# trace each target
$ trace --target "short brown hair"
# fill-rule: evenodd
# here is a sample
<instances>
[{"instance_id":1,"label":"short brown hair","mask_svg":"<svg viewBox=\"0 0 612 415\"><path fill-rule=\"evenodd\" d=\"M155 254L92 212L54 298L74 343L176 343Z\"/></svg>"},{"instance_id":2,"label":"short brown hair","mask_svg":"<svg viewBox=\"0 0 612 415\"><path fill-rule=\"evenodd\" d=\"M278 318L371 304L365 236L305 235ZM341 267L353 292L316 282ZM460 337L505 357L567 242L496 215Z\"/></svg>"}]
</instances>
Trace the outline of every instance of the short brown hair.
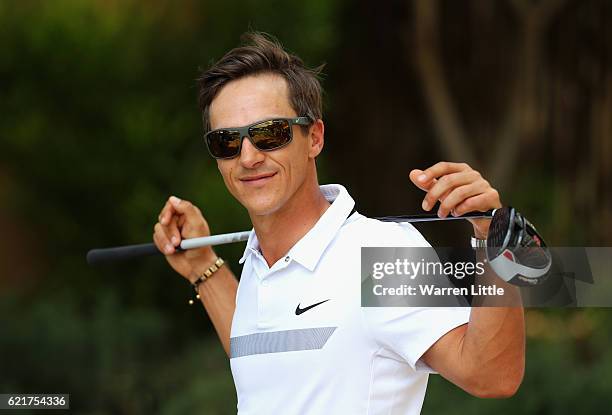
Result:
<instances>
[{"instance_id":1,"label":"short brown hair","mask_svg":"<svg viewBox=\"0 0 612 415\"><path fill-rule=\"evenodd\" d=\"M289 101L297 116L307 116L313 121L322 118L322 88L319 80L319 76L324 65L311 69L306 67L299 57L285 51L280 43L271 35L259 32L248 32L242 35L242 46L232 49L208 69L203 71L197 80L199 90L198 101L206 131L210 130L210 118L209 109L213 100L226 83L247 76L265 73L275 73L281 75L287 82L289 90Z\"/></svg>"}]
</instances>

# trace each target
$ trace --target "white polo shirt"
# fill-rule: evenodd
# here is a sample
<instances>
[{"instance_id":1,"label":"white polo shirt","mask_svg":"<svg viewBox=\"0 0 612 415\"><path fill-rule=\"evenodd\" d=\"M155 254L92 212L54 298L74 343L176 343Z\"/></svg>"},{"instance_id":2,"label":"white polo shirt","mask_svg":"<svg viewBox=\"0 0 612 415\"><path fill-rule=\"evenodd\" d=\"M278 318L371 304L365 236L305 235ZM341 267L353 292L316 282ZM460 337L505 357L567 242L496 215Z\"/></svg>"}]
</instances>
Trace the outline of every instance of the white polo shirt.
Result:
<instances>
[{"instance_id":1,"label":"white polo shirt","mask_svg":"<svg viewBox=\"0 0 612 415\"><path fill-rule=\"evenodd\" d=\"M260 251L256 235L252 231L240 263L244 263L237 294L236 307L231 330L231 351L230 362L238 399L239 415L358 414L418 414L421 410L430 369L419 360L425 351L447 332L469 321L470 308L361 307L361 285L360 254L362 246L431 246L412 225L377 221L356 213L350 215L355 203L344 187L337 185L323 185L321 191L331 205L311 230L291 248L285 256L269 268Z\"/></svg>"}]
</instances>

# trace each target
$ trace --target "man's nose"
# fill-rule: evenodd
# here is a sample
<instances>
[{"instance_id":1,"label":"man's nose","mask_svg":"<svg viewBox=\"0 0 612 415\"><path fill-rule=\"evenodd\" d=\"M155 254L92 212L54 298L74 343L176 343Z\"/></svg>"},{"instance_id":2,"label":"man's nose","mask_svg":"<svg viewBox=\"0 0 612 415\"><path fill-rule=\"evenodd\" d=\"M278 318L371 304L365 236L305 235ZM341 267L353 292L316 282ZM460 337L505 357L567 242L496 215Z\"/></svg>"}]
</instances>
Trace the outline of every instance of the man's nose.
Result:
<instances>
[{"instance_id":1,"label":"man's nose","mask_svg":"<svg viewBox=\"0 0 612 415\"><path fill-rule=\"evenodd\" d=\"M241 139L243 139L241 151L240 156L240 163L246 168L252 168L263 161L265 157L262 151L258 150L251 142L249 138L245 136Z\"/></svg>"}]
</instances>

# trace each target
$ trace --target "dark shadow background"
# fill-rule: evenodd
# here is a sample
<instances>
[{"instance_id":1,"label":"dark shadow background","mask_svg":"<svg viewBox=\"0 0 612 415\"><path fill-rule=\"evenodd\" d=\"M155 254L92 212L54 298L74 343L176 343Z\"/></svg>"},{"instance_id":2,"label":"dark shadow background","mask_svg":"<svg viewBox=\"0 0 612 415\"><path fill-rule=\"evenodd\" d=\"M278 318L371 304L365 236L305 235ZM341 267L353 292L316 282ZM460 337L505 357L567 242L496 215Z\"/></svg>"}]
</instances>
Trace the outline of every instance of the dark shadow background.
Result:
<instances>
[{"instance_id":1,"label":"dark shadow background","mask_svg":"<svg viewBox=\"0 0 612 415\"><path fill-rule=\"evenodd\" d=\"M304 2L262 1L91 1L61 0L53 1L0 2L0 309L0 393L71 393L72 413L87 414L216 414L235 413L235 396L228 363L202 308L186 306L193 290L158 257L94 270L83 261L88 248L149 241L158 212L170 193L193 201L202 208L215 234L249 228L247 212L231 198L204 146L194 80L199 70L239 43L240 34L250 28L270 32L313 67L325 61L326 148L319 161L321 183L344 183L357 201L359 211L372 216L419 213L422 193L408 182L408 171L442 160L469 161L500 190L503 202L515 206L535 223L551 245L609 246L612 240L612 32L612 4L604 0L388 1L309 0ZM525 380L519 394L508 400L475 399L439 377L432 375L423 413L603 413L610 404L612 315L608 309L528 310L528 360ZM419 225L419 229L436 245L466 245L471 228L466 223ZM217 248L237 274L243 244Z\"/></svg>"}]
</instances>

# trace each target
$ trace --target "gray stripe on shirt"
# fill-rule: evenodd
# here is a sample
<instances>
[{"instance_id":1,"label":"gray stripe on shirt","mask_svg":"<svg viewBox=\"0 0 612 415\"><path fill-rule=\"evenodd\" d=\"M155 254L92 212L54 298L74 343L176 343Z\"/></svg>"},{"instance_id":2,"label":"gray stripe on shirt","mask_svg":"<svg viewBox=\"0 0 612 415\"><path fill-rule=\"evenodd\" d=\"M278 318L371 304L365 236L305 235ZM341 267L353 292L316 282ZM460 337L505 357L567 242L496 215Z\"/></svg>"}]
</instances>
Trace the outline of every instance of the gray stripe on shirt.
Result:
<instances>
[{"instance_id":1,"label":"gray stripe on shirt","mask_svg":"<svg viewBox=\"0 0 612 415\"><path fill-rule=\"evenodd\" d=\"M313 328L257 333L230 338L230 354L231 358L235 358L259 354L287 352L292 351L317 350L323 347L336 329L336 327L319 327Z\"/></svg>"}]
</instances>

